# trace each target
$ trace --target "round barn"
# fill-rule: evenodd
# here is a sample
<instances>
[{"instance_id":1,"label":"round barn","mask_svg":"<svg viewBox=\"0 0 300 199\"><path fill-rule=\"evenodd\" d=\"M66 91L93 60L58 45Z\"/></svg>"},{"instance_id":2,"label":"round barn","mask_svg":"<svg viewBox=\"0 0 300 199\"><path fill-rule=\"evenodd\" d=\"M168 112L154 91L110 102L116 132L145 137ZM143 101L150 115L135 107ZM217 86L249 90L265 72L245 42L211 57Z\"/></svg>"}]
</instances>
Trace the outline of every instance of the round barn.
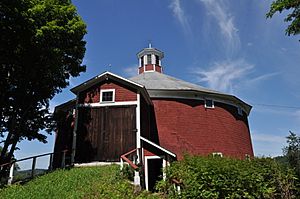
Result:
<instances>
[{"instance_id":1,"label":"round barn","mask_svg":"<svg viewBox=\"0 0 300 199\"><path fill-rule=\"evenodd\" d=\"M67 149L70 163L75 164L102 162L121 162L121 166L126 163L135 168L142 166L142 172L136 172L135 183L143 186L150 191L153 187L155 182L161 175L161 168L167 166L169 162L182 159L184 154L201 155L212 155L227 156L242 159L248 157L253 157L253 152L248 122L248 116L252 107L235 96L202 87L167 75L163 73L162 60L164 56L163 52L150 46L142 50L137 54L139 62L138 75L128 79L109 72L105 72L71 89L77 98L56 107L55 112L58 124L55 148L57 154L61 151ZM63 159L60 155L56 155L53 161L54 166L58 167Z\"/></svg>"}]
</instances>

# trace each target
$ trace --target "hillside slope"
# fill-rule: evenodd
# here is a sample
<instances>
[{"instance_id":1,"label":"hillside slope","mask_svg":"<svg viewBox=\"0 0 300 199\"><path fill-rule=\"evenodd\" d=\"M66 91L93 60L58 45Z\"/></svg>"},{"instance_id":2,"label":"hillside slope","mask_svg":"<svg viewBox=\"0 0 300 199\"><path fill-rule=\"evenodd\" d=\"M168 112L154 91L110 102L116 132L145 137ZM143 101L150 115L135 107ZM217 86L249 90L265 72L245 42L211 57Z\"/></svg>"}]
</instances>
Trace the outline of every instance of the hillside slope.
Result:
<instances>
[{"instance_id":1,"label":"hillside slope","mask_svg":"<svg viewBox=\"0 0 300 199\"><path fill-rule=\"evenodd\" d=\"M8 199L17 198L39 199L42 198L77 198L125 198L160 198L156 195L145 192L143 192L139 195L133 195L133 186L128 182L120 177L119 172L119 167L115 165L112 166L78 168L74 168L69 170L58 170L54 172L37 178L24 185L16 185L0 190L0 195L1 199L10 198Z\"/></svg>"}]
</instances>

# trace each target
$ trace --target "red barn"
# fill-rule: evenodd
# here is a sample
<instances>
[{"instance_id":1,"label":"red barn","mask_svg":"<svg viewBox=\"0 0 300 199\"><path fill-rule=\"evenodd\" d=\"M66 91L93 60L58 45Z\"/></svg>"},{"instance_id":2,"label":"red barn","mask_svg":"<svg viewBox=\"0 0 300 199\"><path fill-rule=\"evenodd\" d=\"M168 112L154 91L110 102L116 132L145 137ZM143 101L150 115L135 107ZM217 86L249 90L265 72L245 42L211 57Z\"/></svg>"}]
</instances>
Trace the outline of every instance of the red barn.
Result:
<instances>
[{"instance_id":1,"label":"red barn","mask_svg":"<svg viewBox=\"0 0 300 199\"><path fill-rule=\"evenodd\" d=\"M109 72L105 72L71 89L77 98L58 106L55 110L58 124L55 148L55 152L69 149L71 163L110 162L117 162L121 158L134 166L139 165L143 168L136 176L136 183L140 184L139 177L141 176L142 185L149 189L153 187L155 181L161 174L161 168L166 166L171 161L182 158L184 153L199 155L218 154L242 159L248 156L253 157L253 152L248 122L248 116L252 107L235 96L205 88L164 74L161 61L164 56L163 52L149 46L138 53L139 65L137 76L127 79ZM61 158L57 154L54 158L54 165L60 165Z\"/></svg>"}]
</instances>

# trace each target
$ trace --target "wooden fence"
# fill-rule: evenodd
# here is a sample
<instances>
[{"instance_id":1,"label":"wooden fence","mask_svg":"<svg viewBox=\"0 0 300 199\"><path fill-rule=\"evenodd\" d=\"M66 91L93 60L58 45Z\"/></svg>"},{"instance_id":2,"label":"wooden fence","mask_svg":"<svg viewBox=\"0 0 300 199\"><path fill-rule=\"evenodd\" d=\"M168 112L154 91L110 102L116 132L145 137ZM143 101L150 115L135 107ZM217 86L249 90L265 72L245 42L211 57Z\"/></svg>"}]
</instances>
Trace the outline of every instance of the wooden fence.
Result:
<instances>
[{"instance_id":1,"label":"wooden fence","mask_svg":"<svg viewBox=\"0 0 300 199\"><path fill-rule=\"evenodd\" d=\"M14 174L15 168L16 163L21 162L32 159L31 170L30 174L30 178L33 178L36 174L36 166L37 158L49 156L49 164L47 172L48 171L52 171L53 169L53 157L55 153L44 153L46 154L35 155L37 156L32 156L24 158L17 160L11 161L11 162L0 165L0 170L1 172L4 167L9 168L9 173L8 177L2 176L0 176L2 178L7 178L7 183L8 185L12 184L14 178ZM62 153L61 169L66 167L66 154L68 151L69 150L65 150L59 153Z\"/></svg>"}]
</instances>

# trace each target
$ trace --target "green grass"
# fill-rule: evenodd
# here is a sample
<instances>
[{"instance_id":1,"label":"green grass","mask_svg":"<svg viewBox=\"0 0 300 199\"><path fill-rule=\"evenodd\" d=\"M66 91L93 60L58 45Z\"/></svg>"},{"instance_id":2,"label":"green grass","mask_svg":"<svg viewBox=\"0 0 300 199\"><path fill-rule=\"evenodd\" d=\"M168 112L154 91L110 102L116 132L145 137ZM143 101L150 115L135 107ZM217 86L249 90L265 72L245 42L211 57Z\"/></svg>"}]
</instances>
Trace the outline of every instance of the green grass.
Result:
<instances>
[{"instance_id":1,"label":"green grass","mask_svg":"<svg viewBox=\"0 0 300 199\"><path fill-rule=\"evenodd\" d=\"M65 198L99 198L103 199L107 198L111 199L116 198L151 198L149 199L161 198L156 194L152 194L148 192L142 192L138 195L134 195L133 190L133 186L126 180L121 177L119 173L119 166L114 165L112 166L92 167L80 168L75 168L68 170L58 170L52 173L38 177L24 185L13 185L6 188L0 189L0 199L10 198L8 199L17 198L39 199L54 198L62 199Z\"/></svg>"}]
</instances>

